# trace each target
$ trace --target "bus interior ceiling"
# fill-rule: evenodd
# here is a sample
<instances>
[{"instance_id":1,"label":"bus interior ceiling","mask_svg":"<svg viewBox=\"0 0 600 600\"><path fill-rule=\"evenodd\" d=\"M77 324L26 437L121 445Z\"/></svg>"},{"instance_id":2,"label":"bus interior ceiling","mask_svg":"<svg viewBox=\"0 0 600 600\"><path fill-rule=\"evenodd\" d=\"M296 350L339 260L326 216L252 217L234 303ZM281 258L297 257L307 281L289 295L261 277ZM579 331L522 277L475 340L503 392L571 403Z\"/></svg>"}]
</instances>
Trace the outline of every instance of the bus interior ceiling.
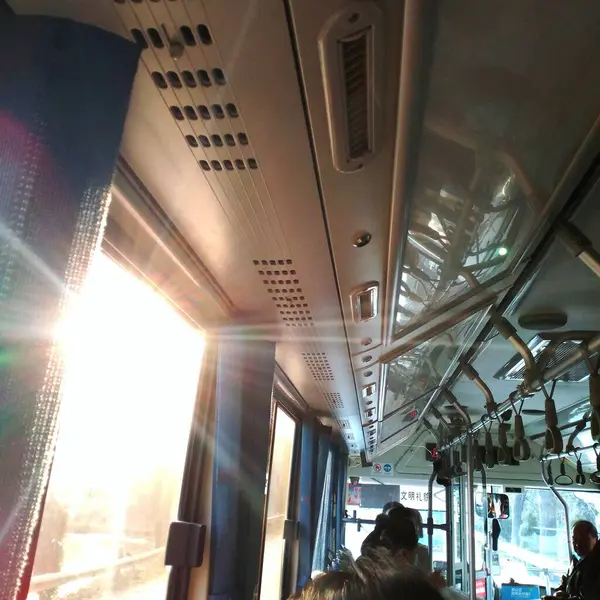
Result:
<instances>
[{"instance_id":1,"label":"bus interior ceiling","mask_svg":"<svg viewBox=\"0 0 600 600\"><path fill-rule=\"evenodd\" d=\"M8 0L16 14L49 14L92 23L144 45L122 144L121 170L162 207L203 264L213 293L229 317L206 324L221 332L277 340L276 360L291 383L320 418L340 433L352 455L371 461L380 456L414 474L426 472L417 448L433 438L424 426L454 421L458 410L448 403L447 387L476 423L487 411L483 392L459 367L470 362L500 404L523 382L498 373L516 354L515 346L490 324L502 314L525 342L552 326L551 334L570 332L562 353L573 352L600 328L600 279L563 243L569 232L549 235L568 219L599 248L600 214L594 165L599 149L600 73L596 67L600 51L600 3L587 2L585 18L561 1L470 2L466 0L349 2L342 0L205 0L198 2ZM557 382L554 398L561 425L582 416L588 408L589 383L580 360L575 380ZM544 395L540 392L524 400L526 435L543 433ZM536 460L509 471L521 471L539 482L539 465ZM584 456L585 470L596 471L594 451ZM535 438L534 455L542 452L540 438Z\"/></svg>"}]
</instances>

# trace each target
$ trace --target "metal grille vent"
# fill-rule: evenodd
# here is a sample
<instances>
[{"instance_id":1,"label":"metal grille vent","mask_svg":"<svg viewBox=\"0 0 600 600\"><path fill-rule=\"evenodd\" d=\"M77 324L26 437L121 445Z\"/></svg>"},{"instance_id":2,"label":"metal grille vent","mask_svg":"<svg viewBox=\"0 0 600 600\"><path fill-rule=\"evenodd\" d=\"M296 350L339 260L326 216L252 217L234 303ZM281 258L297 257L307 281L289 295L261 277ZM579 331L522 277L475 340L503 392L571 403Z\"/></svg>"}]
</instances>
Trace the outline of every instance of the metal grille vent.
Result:
<instances>
[{"instance_id":1,"label":"metal grille vent","mask_svg":"<svg viewBox=\"0 0 600 600\"><path fill-rule=\"evenodd\" d=\"M374 3L350 2L329 21L320 35L319 46L323 81L334 165L340 172L352 172L363 168L375 154L381 123L381 111L376 99L382 95L380 70L375 67L383 61L383 15Z\"/></svg>"},{"instance_id":2,"label":"metal grille vent","mask_svg":"<svg viewBox=\"0 0 600 600\"><path fill-rule=\"evenodd\" d=\"M292 259L257 259L253 261L259 275L266 290L278 311L280 319L286 327L310 327L314 325L311 311L298 277Z\"/></svg>"},{"instance_id":3,"label":"metal grille vent","mask_svg":"<svg viewBox=\"0 0 600 600\"><path fill-rule=\"evenodd\" d=\"M350 423L348 420L344 419L340 419L336 421L338 425L341 430L348 429L350 429L351 428Z\"/></svg>"},{"instance_id":4,"label":"metal grille vent","mask_svg":"<svg viewBox=\"0 0 600 600\"><path fill-rule=\"evenodd\" d=\"M340 53L342 62L343 78L345 89L345 98L348 157L352 160L358 159L371 151L369 128L368 83L368 46L371 27L360 32L351 38L340 42Z\"/></svg>"},{"instance_id":5,"label":"metal grille vent","mask_svg":"<svg viewBox=\"0 0 600 600\"><path fill-rule=\"evenodd\" d=\"M344 407L340 393L332 392L328 392L323 394L326 401L330 409L334 410L337 409L343 409Z\"/></svg>"},{"instance_id":6,"label":"metal grille vent","mask_svg":"<svg viewBox=\"0 0 600 600\"><path fill-rule=\"evenodd\" d=\"M521 381L524 379L525 365L521 355L517 353L494 375L495 379L514 381ZM562 342L555 350L545 367L545 370L551 368L559 362L571 355L578 349L584 339L569 339ZM586 380L589 376L589 372L586 364L583 360L576 363L573 367L556 379L564 383L578 383ZM535 336L528 344L534 358L537 361L546 347L553 342L552 336L545 335L543 336Z\"/></svg>"},{"instance_id":7,"label":"metal grille vent","mask_svg":"<svg viewBox=\"0 0 600 600\"><path fill-rule=\"evenodd\" d=\"M334 381L334 376L333 371L329 363L326 353L321 352L315 353L309 353L303 352L302 355L306 365L316 381Z\"/></svg>"}]
</instances>

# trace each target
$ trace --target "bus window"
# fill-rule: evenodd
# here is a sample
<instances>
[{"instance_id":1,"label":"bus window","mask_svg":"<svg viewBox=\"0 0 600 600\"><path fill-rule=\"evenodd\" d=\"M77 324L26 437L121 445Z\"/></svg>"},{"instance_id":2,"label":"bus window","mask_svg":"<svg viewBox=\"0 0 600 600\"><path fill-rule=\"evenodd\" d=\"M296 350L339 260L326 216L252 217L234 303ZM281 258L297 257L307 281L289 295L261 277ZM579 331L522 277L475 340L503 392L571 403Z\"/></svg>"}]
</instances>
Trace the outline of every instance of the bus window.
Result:
<instances>
[{"instance_id":1,"label":"bus window","mask_svg":"<svg viewBox=\"0 0 600 600\"><path fill-rule=\"evenodd\" d=\"M177 310L159 294L101 253L94 261L81 294L59 331L65 361L59 433L37 549L29 598L52 598L124 600L138 595L154 599L165 597L168 572L164 565L164 552L170 522L175 519L204 345L203 333L184 320Z\"/></svg>"},{"instance_id":2,"label":"bus window","mask_svg":"<svg viewBox=\"0 0 600 600\"><path fill-rule=\"evenodd\" d=\"M271 464L268 476L268 502L260 594L262 600L281 598L282 591L285 551L284 528L288 513L289 500L293 461L293 454L297 423L284 411L277 406L276 410L274 436L271 455Z\"/></svg>"},{"instance_id":3,"label":"bus window","mask_svg":"<svg viewBox=\"0 0 600 600\"><path fill-rule=\"evenodd\" d=\"M500 572L494 575L497 582L508 582L511 578L520 583L546 586L547 590L557 586L569 567L566 523L563 507L548 489L526 488L521 494L509 493L510 503L510 518L500 521L501 529L498 549ZM571 524L580 519L588 520L597 525L600 524L600 495L593 492L560 491L569 507L569 516ZM476 536L482 536L482 532L478 530Z\"/></svg>"},{"instance_id":4,"label":"bus window","mask_svg":"<svg viewBox=\"0 0 600 600\"><path fill-rule=\"evenodd\" d=\"M368 534L373 531L375 520L382 510L385 503L392 501L398 501L406 507L418 510L423 521L424 526L423 537L418 541L424 545L428 544L426 525L428 513L429 493L427 483L417 481L399 485L360 483L355 486L349 484L346 511L351 520L355 513L357 521L350 521L345 523L345 546L356 559L359 555L362 543ZM436 528L433 533L432 548L432 560L435 568L444 569L447 561L446 533L442 530ZM446 519L445 488L435 485L433 491L432 513L434 524L444 524Z\"/></svg>"}]
</instances>

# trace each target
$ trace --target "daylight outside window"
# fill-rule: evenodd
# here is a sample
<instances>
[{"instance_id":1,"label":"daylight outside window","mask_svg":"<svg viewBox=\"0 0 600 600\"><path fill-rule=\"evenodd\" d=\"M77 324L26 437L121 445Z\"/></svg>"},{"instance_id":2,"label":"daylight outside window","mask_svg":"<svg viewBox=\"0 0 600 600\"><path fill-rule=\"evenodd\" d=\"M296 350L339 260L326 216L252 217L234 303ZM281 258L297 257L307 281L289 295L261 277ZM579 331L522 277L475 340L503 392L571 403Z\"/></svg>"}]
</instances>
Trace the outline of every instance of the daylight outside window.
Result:
<instances>
[{"instance_id":1,"label":"daylight outside window","mask_svg":"<svg viewBox=\"0 0 600 600\"><path fill-rule=\"evenodd\" d=\"M204 345L203 333L187 322L165 298L101 253L94 261L81 294L58 332L66 355L59 434L36 555L29 599L51 600L165 600L168 573L164 565L165 544L170 523L175 518Z\"/></svg>"},{"instance_id":2,"label":"daylight outside window","mask_svg":"<svg viewBox=\"0 0 600 600\"><path fill-rule=\"evenodd\" d=\"M522 493L508 493L510 504L510 518L500 520L501 531L498 544L499 567L491 569L496 583L507 583L512 579L518 583L530 585L540 585L548 590L560 584L561 578L567 571L569 567L567 532L564 509L549 489L538 488L525 488ZM600 494L592 492L561 491L561 495L565 500L569 508L569 517L571 524L577 520L586 519L600 527ZM483 546L483 519L476 518L476 541Z\"/></svg>"}]
</instances>

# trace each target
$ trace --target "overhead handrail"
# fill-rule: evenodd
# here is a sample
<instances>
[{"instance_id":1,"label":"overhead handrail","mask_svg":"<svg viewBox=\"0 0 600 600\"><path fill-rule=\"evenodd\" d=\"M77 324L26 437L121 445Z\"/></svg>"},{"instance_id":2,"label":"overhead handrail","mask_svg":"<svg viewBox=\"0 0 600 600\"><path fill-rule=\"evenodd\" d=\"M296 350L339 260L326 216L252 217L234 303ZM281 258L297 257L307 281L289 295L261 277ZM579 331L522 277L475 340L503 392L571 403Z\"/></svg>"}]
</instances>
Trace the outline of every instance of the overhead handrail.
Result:
<instances>
[{"instance_id":1,"label":"overhead handrail","mask_svg":"<svg viewBox=\"0 0 600 600\"><path fill-rule=\"evenodd\" d=\"M585 415L581 420L575 423L575 427L568 439L566 446L566 451L573 451L575 448L574 444L575 440L580 433L584 430L589 419L588 415ZM558 428L562 430L565 428Z\"/></svg>"},{"instance_id":2,"label":"overhead handrail","mask_svg":"<svg viewBox=\"0 0 600 600\"><path fill-rule=\"evenodd\" d=\"M572 450L566 450L559 453L550 453L542 454L539 458L540 462L545 462L554 460L562 458L574 457L577 455L589 450L594 450L598 447L597 443L585 446L573 448Z\"/></svg>"},{"instance_id":3,"label":"overhead handrail","mask_svg":"<svg viewBox=\"0 0 600 600\"><path fill-rule=\"evenodd\" d=\"M565 460L563 457L560 461L560 470L559 475L555 477L554 481L555 485L562 486L564 487L573 485L574 481L572 477L566 472Z\"/></svg>"},{"instance_id":4,"label":"overhead handrail","mask_svg":"<svg viewBox=\"0 0 600 600\"><path fill-rule=\"evenodd\" d=\"M494 397L490 389L473 366L467 363L462 363L461 361L460 367L464 374L483 392L485 399L485 407L488 412L497 410L497 405L494 399Z\"/></svg>"},{"instance_id":5,"label":"overhead handrail","mask_svg":"<svg viewBox=\"0 0 600 600\"><path fill-rule=\"evenodd\" d=\"M577 473L576 478L576 484L581 486L585 485L586 481L586 477L583 471L582 463L581 462L580 455L577 455L576 470Z\"/></svg>"},{"instance_id":6,"label":"overhead handrail","mask_svg":"<svg viewBox=\"0 0 600 600\"><path fill-rule=\"evenodd\" d=\"M523 402L522 400L518 411L514 403L512 393L509 397L515 415L514 419L515 435L515 440L513 446L513 456L518 462L530 460L531 454L531 449L525 435L525 429L523 419L521 412L522 410Z\"/></svg>"},{"instance_id":7,"label":"overhead handrail","mask_svg":"<svg viewBox=\"0 0 600 600\"><path fill-rule=\"evenodd\" d=\"M563 444L562 435L558 427L558 418L555 403L553 398L556 386L556 380L554 380L549 394L547 391L543 383L541 388L545 398L545 422L546 426L545 443L545 449L555 453L560 453L563 449Z\"/></svg>"},{"instance_id":8,"label":"overhead handrail","mask_svg":"<svg viewBox=\"0 0 600 600\"><path fill-rule=\"evenodd\" d=\"M570 423L563 425L558 428L561 432L575 427L576 428L583 424L582 429L578 433L583 430L589 421L589 416L585 416L584 418L579 421ZM545 430L544 432L533 434L528 436L530 440L534 440L539 439L545 436ZM574 448L573 444L571 444L571 449L569 446L569 441L565 449L568 450L573 450ZM575 435L572 441L574 443Z\"/></svg>"},{"instance_id":9,"label":"overhead handrail","mask_svg":"<svg viewBox=\"0 0 600 600\"><path fill-rule=\"evenodd\" d=\"M528 384L530 380L534 378L536 369L536 365L535 360L531 351L527 344L522 340L508 320L498 314L494 310L489 317L494 326L501 336L511 343L524 360L525 365L524 384Z\"/></svg>"},{"instance_id":10,"label":"overhead handrail","mask_svg":"<svg viewBox=\"0 0 600 600\"><path fill-rule=\"evenodd\" d=\"M534 379L527 385L524 383L518 387L511 400L509 397L498 406L498 413L502 413L509 409L514 401L528 398L541 390L542 384L550 382L557 379L570 369L577 363L585 359L588 354L593 354L600 351L600 334L597 334L588 341L581 343L577 350L561 360L543 373L538 373ZM469 427L465 433L450 440L438 450L443 451L447 450L457 444L464 443L468 436L473 434L478 431L493 420L495 416L487 414L483 416L481 420L474 423Z\"/></svg>"}]
</instances>

